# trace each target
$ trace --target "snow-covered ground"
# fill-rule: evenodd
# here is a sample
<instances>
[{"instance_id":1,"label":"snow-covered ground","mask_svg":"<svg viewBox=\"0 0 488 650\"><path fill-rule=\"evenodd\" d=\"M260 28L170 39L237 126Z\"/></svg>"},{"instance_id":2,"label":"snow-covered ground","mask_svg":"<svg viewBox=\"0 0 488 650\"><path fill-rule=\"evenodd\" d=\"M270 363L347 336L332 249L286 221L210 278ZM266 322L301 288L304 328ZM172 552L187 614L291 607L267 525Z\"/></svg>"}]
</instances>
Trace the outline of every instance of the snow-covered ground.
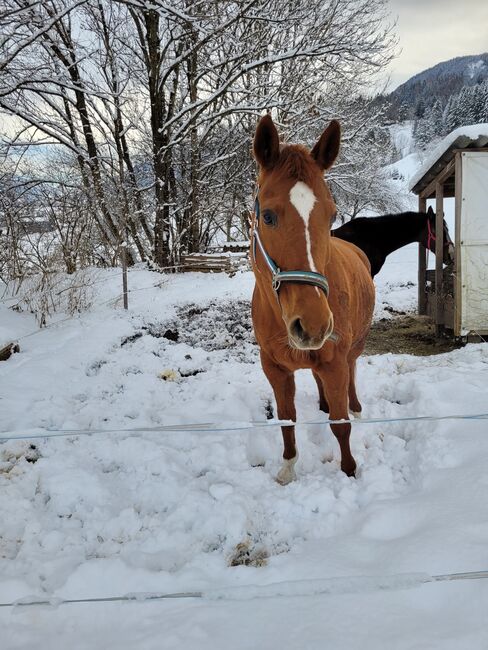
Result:
<instances>
[{"instance_id":1,"label":"snow-covered ground","mask_svg":"<svg viewBox=\"0 0 488 650\"><path fill-rule=\"evenodd\" d=\"M203 599L0 608L1 650L212 649L434 649L488 648L488 581L422 584L413 577L411 589L394 577L391 591L379 588L385 576L424 572L430 575L488 568L488 494L486 421L451 421L353 425L352 446L361 471L354 481L339 471L337 445L326 425L298 425L298 481L282 488L274 481L281 455L280 430L264 426L251 431L135 432L130 429L192 423L264 423L274 400L262 372L249 324L249 301L253 283L251 274L163 276L136 268L129 276L130 311L108 301L121 290L115 271L99 272L95 304L91 311L22 339L37 327L31 315L15 313L0 303L0 343L19 337L22 351L0 365L0 428L18 436L41 429L123 429L127 432L3 442L0 446L0 603L37 595L43 599L115 596L132 592L181 592L250 586L249 592L228 592L225 600ZM486 412L488 346L470 345L454 352L430 357L385 354L361 358L358 369L358 387L366 418ZM416 247L411 245L391 256L377 279L377 318L388 317L392 309L413 309L416 298ZM322 420L312 375L298 373L298 417L301 422ZM372 579L331 582L331 594L312 595L318 583L297 581L361 576ZM285 581L293 584L271 587L272 597L257 598L260 587ZM229 566L241 556L251 565Z\"/></svg>"}]
</instances>

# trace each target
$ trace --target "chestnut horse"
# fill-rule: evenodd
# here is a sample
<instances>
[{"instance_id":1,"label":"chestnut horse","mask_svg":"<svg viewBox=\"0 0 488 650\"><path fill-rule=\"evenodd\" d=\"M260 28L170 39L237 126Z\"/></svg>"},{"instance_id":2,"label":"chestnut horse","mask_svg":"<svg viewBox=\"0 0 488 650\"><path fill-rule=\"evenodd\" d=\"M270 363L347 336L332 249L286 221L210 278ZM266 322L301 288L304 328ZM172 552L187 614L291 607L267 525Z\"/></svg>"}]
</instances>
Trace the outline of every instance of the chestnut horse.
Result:
<instances>
[{"instance_id":1,"label":"chestnut horse","mask_svg":"<svg viewBox=\"0 0 488 650\"><path fill-rule=\"evenodd\" d=\"M254 140L254 156L259 165L258 190L252 229L253 245L252 263L256 281L252 301L252 316L255 335L259 345L262 367L274 391L278 416L282 420L296 421L294 371L305 368L311 369L319 389L320 407L330 415L331 420L349 420L349 410L358 417L362 409L355 389L355 364L363 349L370 326L374 304L374 288L366 255L352 244L330 236L330 224L335 213L335 205L322 173L332 166L338 154L340 143L340 127L338 121L332 121L311 151L300 145L280 145L278 133L270 116L266 115L259 121ZM283 463L276 480L284 485L296 478L294 467L298 457L294 426L282 426L284 444ZM340 445L342 470L349 476L354 476L356 467L349 443L351 423L331 423L331 428Z\"/></svg>"}]
</instances>

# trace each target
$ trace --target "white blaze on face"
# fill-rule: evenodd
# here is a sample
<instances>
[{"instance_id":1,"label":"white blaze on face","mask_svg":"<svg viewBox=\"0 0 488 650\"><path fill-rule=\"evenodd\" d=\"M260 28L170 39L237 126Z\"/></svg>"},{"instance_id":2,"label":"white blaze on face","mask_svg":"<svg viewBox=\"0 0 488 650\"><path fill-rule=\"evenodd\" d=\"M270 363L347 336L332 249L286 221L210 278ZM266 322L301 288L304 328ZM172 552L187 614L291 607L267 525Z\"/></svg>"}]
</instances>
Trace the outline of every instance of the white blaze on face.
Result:
<instances>
[{"instance_id":1,"label":"white blaze on face","mask_svg":"<svg viewBox=\"0 0 488 650\"><path fill-rule=\"evenodd\" d=\"M311 188L302 181L298 181L290 190L290 200L304 222L305 228L306 251L311 271L317 272L317 270L312 256L309 226L309 220L316 198Z\"/></svg>"}]
</instances>

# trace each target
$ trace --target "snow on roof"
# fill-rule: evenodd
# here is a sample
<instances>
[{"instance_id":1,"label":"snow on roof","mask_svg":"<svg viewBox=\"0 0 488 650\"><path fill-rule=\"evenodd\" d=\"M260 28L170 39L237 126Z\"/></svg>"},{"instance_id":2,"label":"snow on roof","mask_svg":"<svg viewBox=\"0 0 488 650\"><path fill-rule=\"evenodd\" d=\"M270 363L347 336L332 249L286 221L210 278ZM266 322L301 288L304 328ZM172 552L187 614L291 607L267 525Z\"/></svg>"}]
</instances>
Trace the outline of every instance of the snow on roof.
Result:
<instances>
[{"instance_id":1,"label":"snow on roof","mask_svg":"<svg viewBox=\"0 0 488 650\"><path fill-rule=\"evenodd\" d=\"M470 147L485 147L488 143L488 123L482 123L466 126L462 126L456 129L449 134L435 147L414 176L410 179L409 186L410 191L416 191L416 187L425 176L432 170L437 172L441 171L432 169L439 160L443 159L441 169L452 158L454 149L458 149Z\"/></svg>"}]
</instances>

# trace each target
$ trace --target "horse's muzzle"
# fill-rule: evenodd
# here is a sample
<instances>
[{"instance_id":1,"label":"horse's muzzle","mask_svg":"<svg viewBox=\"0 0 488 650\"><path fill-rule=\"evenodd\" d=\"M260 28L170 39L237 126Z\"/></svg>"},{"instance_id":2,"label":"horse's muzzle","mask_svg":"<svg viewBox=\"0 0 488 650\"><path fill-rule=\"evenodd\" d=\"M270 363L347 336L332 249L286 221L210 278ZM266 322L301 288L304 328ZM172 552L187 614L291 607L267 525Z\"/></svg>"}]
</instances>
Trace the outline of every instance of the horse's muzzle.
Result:
<instances>
[{"instance_id":1,"label":"horse's muzzle","mask_svg":"<svg viewBox=\"0 0 488 650\"><path fill-rule=\"evenodd\" d=\"M321 348L329 338L336 338L333 332L334 326L334 320L331 313L329 321L318 333L311 333L307 330L306 326L300 318L296 318L292 320L288 327L288 335L290 346L296 349L303 350L317 350Z\"/></svg>"},{"instance_id":2,"label":"horse's muzzle","mask_svg":"<svg viewBox=\"0 0 488 650\"><path fill-rule=\"evenodd\" d=\"M455 249L454 244L450 242L446 248L447 249L444 254L444 261L443 259L444 264L449 265L455 262Z\"/></svg>"}]
</instances>

